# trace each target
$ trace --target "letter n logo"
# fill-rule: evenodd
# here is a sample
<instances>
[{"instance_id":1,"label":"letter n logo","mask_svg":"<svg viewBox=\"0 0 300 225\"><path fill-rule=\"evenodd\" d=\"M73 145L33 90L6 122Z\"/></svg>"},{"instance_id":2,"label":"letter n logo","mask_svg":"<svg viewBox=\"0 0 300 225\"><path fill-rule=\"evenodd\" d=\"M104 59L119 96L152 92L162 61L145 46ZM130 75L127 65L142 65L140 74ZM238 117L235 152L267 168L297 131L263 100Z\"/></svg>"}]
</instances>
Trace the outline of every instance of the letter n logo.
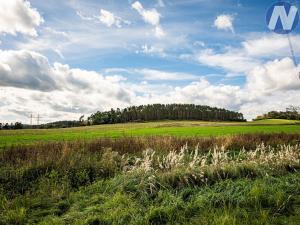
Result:
<instances>
[{"instance_id":1,"label":"letter n logo","mask_svg":"<svg viewBox=\"0 0 300 225\"><path fill-rule=\"evenodd\" d=\"M282 34L287 34L294 30L298 24L299 20L299 16L297 7L286 2L277 2L271 6L267 12L266 19L267 25L269 29L277 33Z\"/></svg>"}]
</instances>

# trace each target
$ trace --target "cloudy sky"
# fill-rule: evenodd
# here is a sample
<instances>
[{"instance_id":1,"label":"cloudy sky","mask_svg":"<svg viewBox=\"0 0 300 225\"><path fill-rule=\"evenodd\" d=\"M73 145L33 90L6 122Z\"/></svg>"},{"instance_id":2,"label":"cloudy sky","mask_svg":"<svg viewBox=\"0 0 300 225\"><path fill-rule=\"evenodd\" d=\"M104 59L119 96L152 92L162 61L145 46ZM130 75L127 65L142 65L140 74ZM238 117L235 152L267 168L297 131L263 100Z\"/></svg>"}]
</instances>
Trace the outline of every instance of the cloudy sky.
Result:
<instances>
[{"instance_id":1,"label":"cloudy sky","mask_svg":"<svg viewBox=\"0 0 300 225\"><path fill-rule=\"evenodd\" d=\"M67 119L78 119L80 115L88 115L99 110L151 103L194 103L226 108L242 112L248 120L257 115L272 110L281 110L290 105L300 105L300 81L298 77L300 66L295 66L292 61L287 36L274 34L269 31L265 22L266 11L273 1L267 0L143 0L137 1L105 0L50 0L46 1L36 0L0 0L0 122L21 121L28 124L30 114L40 114L42 122ZM299 28L290 36L296 55L300 52Z\"/></svg>"}]
</instances>

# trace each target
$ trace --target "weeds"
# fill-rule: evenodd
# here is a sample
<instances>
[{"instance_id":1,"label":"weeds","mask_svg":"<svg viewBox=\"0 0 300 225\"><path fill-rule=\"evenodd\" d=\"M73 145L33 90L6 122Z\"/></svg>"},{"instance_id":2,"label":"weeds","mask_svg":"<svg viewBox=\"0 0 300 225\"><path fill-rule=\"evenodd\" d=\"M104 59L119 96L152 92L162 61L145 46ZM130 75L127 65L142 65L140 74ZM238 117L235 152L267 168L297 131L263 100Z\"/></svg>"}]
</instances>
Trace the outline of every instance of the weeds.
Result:
<instances>
[{"instance_id":1,"label":"weeds","mask_svg":"<svg viewBox=\"0 0 300 225\"><path fill-rule=\"evenodd\" d=\"M245 224L298 224L300 212L299 204L300 200L300 148L298 136L280 135L268 136L242 135L233 137L179 139L175 138L157 139L130 138L126 140L100 139L94 142L41 143L35 146L15 146L0 152L0 224L175 224ZM250 145L249 139L253 141Z\"/></svg>"}]
</instances>

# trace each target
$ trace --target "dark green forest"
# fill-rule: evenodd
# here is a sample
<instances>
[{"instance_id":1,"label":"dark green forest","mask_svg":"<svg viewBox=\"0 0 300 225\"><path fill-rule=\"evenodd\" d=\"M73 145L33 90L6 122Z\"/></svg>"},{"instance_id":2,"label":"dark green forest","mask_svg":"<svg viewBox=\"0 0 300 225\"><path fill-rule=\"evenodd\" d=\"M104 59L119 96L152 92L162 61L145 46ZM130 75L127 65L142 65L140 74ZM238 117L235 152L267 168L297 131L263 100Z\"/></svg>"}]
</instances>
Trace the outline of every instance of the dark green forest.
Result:
<instances>
[{"instance_id":1,"label":"dark green forest","mask_svg":"<svg viewBox=\"0 0 300 225\"><path fill-rule=\"evenodd\" d=\"M300 120L300 115L299 110L300 112L300 107L292 106L289 107L285 110L287 111L272 111L260 116L257 116L257 118L253 120L257 120L272 119L281 119L296 120Z\"/></svg>"},{"instance_id":2,"label":"dark green forest","mask_svg":"<svg viewBox=\"0 0 300 225\"><path fill-rule=\"evenodd\" d=\"M225 109L207 106L190 104L154 104L148 105L134 106L128 107L122 110L118 108L117 110L112 109L109 111L101 112L99 111L93 114L88 118L88 122L95 125L102 124L112 124L116 123L137 122L147 121L170 120L192 120L215 121L244 121L243 114L237 112L231 111Z\"/></svg>"}]
</instances>

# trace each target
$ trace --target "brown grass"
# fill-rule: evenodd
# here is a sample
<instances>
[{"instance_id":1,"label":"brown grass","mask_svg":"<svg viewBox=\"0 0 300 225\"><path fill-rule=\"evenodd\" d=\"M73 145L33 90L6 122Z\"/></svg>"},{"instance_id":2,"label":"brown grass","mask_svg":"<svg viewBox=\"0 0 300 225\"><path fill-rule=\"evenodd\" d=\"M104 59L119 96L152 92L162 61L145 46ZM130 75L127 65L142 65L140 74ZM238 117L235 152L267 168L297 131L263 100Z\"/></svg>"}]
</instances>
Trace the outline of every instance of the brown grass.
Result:
<instances>
[{"instance_id":1,"label":"brown grass","mask_svg":"<svg viewBox=\"0 0 300 225\"><path fill-rule=\"evenodd\" d=\"M85 154L102 154L107 149L118 152L120 154L141 154L146 149L150 148L158 152L180 151L181 147L185 145L192 147L198 146L199 151L206 152L217 146L222 146L227 149L235 150L239 150L243 148L247 150L256 148L256 146L262 143L269 146L275 146L287 144L292 145L300 144L300 134L249 134L229 136L219 137L183 137L127 137L115 139L109 138L101 138L96 140L90 141L55 142L42 142L32 145L21 145L8 147L0 152L0 165L8 164L27 163L39 161L51 162L56 161L66 156L75 153L81 152Z\"/></svg>"}]
</instances>

